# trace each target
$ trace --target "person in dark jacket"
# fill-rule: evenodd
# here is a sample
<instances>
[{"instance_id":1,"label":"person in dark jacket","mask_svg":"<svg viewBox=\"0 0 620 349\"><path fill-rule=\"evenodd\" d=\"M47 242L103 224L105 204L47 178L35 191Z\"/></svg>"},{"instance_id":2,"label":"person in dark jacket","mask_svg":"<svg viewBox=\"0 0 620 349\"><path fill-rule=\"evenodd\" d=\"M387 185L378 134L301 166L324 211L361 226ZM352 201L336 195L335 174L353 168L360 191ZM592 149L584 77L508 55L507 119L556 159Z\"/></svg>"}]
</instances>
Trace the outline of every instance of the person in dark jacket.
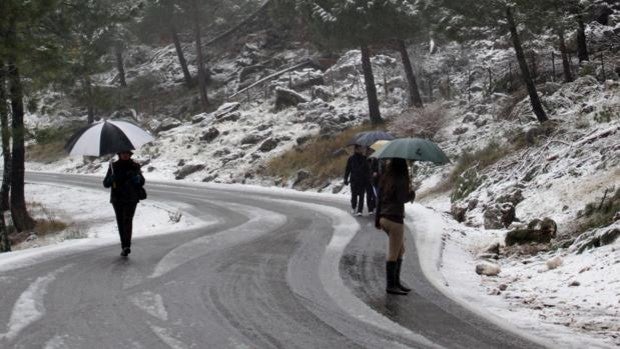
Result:
<instances>
[{"instance_id":1,"label":"person in dark jacket","mask_svg":"<svg viewBox=\"0 0 620 349\"><path fill-rule=\"evenodd\" d=\"M364 203L364 197L369 181L369 168L367 160L363 154L363 150L361 146L355 144L355 153L351 156L348 159L345 171L344 180L344 184L348 186L349 182L351 186L351 201L352 213L355 213L358 217L362 215Z\"/></svg>"},{"instance_id":2,"label":"person in dark jacket","mask_svg":"<svg viewBox=\"0 0 620 349\"><path fill-rule=\"evenodd\" d=\"M366 193L368 210L369 214L373 215L377 204L377 189L379 177L379 159L370 157L370 155L375 151L371 148L367 148L367 158L369 169L369 178L368 183L366 187Z\"/></svg>"},{"instance_id":3,"label":"person in dark jacket","mask_svg":"<svg viewBox=\"0 0 620 349\"><path fill-rule=\"evenodd\" d=\"M111 164L103 181L103 186L111 189L110 201L114 209L121 242L122 251L121 256L127 257L131 251L132 225L136 207L139 201L139 188L145 185L145 180L141 172L140 165L131 159L132 152L126 151L118 154L120 159Z\"/></svg>"},{"instance_id":4,"label":"person in dark jacket","mask_svg":"<svg viewBox=\"0 0 620 349\"><path fill-rule=\"evenodd\" d=\"M400 274L403 256L405 251L404 244L404 203L413 201L415 197L415 191L412 190L409 179L409 175L406 161L404 159L394 158L389 163L379 182L378 208L375 223L376 228L384 230L387 234L389 239L389 244L386 265L386 292L391 294L404 295L412 290L400 281Z\"/></svg>"}]
</instances>

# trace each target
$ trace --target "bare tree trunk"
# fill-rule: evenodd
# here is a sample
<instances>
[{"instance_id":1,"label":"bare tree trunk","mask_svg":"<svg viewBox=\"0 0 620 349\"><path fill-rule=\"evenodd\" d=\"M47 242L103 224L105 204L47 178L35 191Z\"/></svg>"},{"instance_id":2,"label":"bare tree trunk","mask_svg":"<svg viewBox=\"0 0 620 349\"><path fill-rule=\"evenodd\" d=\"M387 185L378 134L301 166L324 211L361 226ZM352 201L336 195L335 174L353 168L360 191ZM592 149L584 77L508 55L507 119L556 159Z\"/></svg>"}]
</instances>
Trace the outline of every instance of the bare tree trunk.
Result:
<instances>
[{"instance_id":1,"label":"bare tree trunk","mask_svg":"<svg viewBox=\"0 0 620 349\"><path fill-rule=\"evenodd\" d=\"M94 99L92 85L90 78L87 74L84 78L84 84L86 96L87 110L87 122L89 125L93 123L95 118L94 111Z\"/></svg>"},{"instance_id":2,"label":"bare tree trunk","mask_svg":"<svg viewBox=\"0 0 620 349\"><path fill-rule=\"evenodd\" d=\"M198 76L199 84L199 92L203 109L206 112L208 109L209 103L208 98L206 81L207 77L205 72L203 52L202 50L201 37L200 20L196 0L192 0L193 13L195 43L197 55Z\"/></svg>"},{"instance_id":3,"label":"bare tree trunk","mask_svg":"<svg viewBox=\"0 0 620 349\"><path fill-rule=\"evenodd\" d=\"M383 120L380 113L379 105L372 67L370 60L370 53L367 45L361 45L361 52L362 68L365 81L365 85L366 89L369 108L369 117L372 125L382 124Z\"/></svg>"},{"instance_id":4,"label":"bare tree trunk","mask_svg":"<svg viewBox=\"0 0 620 349\"><path fill-rule=\"evenodd\" d=\"M548 119L540 101L536 88L531 76L523 50L516 26L511 7L507 5L506 10L506 17L517 58L523 78L527 88L533 111L539 122L543 123L548 120Z\"/></svg>"},{"instance_id":5,"label":"bare tree trunk","mask_svg":"<svg viewBox=\"0 0 620 349\"><path fill-rule=\"evenodd\" d=\"M194 85L191 75L188 69L187 63L184 56L178 35L176 28L172 23L169 27L172 36L176 51L183 74L186 86L191 89Z\"/></svg>"},{"instance_id":6,"label":"bare tree trunk","mask_svg":"<svg viewBox=\"0 0 620 349\"><path fill-rule=\"evenodd\" d=\"M559 46L561 54L563 69L564 81L568 83L574 80L571 71L570 63L568 57L564 34L564 29L560 28L558 31L559 42Z\"/></svg>"},{"instance_id":7,"label":"bare tree trunk","mask_svg":"<svg viewBox=\"0 0 620 349\"><path fill-rule=\"evenodd\" d=\"M8 230L4 219L4 215L1 211L0 214L0 253L5 252L10 252L11 250L11 246L10 241L8 237Z\"/></svg>"},{"instance_id":8,"label":"bare tree trunk","mask_svg":"<svg viewBox=\"0 0 620 349\"><path fill-rule=\"evenodd\" d=\"M589 57L588 53L586 37L585 30L585 26L582 15L578 13L577 18L578 23L577 36L577 50L579 61L580 63L584 61L589 61Z\"/></svg>"},{"instance_id":9,"label":"bare tree trunk","mask_svg":"<svg viewBox=\"0 0 620 349\"><path fill-rule=\"evenodd\" d=\"M115 44L115 55L117 68L119 75L120 82L120 86L124 88L127 87L126 79L123 60L123 50L121 45L117 44L116 46Z\"/></svg>"},{"instance_id":10,"label":"bare tree trunk","mask_svg":"<svg viewBox=\"0 0 620 349\"><path fill-rule=\"evenodd\" d=\"M409 104L415 106L419 108L423 108L424 106L420 95L419 90L407 49L404 40L398 39L396 43L401 56L401 58L405 72L408 81L409 89Z\"/></svg>"},{"instance_id":11,"label":"bare tree trunk","mask_svg":"<svg viewBox=\"0 0 620 349\"><path fill-rule=\"evenodd\" d=\"M6 102L8 99L6 88L6 70L4 64L4 62L0 61L0 132L2 139L2 152L4 164L2 182L0 189L0 213L10 209L9 192L10 194L10 165L11 161L10 144L10 133L8 119L8 106Z\"/></svg>"},{"instance_id":12,"label":"bare tree trunk","mask_svg":"<svg viewBox=\"0 0 620 349\"><path fill-rule=\"evenodd\" d=\"M35 226L35 222L30 216L27 211L24 192L24 174L25 170L24 166L25 156L24 136L25 130L23 116L24 118L23 92L15 54L9 50L8 59L8 76L10 88L10 92L12 115L12 140L11 191L10 200L13 222L17 231L22 231L31 229ZM7 38L9 43L8 47L15 47L17 42L15 30L15 21L11 17Z\"/></svg>"}]
</instances>

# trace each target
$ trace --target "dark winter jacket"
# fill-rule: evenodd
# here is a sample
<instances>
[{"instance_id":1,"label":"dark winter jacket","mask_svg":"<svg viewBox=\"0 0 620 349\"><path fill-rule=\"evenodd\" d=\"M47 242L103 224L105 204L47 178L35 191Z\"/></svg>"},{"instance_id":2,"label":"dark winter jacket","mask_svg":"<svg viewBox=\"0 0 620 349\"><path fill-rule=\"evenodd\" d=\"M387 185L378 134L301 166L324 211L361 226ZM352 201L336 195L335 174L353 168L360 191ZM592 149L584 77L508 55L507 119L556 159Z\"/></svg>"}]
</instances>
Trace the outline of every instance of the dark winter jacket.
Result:
<instances>
[{"instance_id":1,"label":"dark winter jacket","mask_svg":"<svg viewBox=\"0 0 620 349\"><path fill-rule=\"evenodd\" d=\"M110 201L112 203L137 203L139 200L138 189L145 184L145 180L141 172L140 165L131 159L129 160L118 160L112 164L112 169L108 169L106 176L103 181L103 185L106 189L112 187Z\"/></svg>"},{"instance_id":2,"label":"dark winter jacket","mask_svg":"<svg viewBox=\"0 0 620 349\"><path fill-rule=\"evenodd\" d=\"M370 171L369 165L366 157L360 154L356 153L349 157L347 163L344 178L345 183L349 182L353 185L359 185L363 186L367 185L370 181L369 175Z\"/></svg>"},{"instance_id":3,"label":"dark winter jacket","mask_svg":"<svg viewBox=\"0 0 620 349\"><path fill-rule=\"evenodd\" d=\"M375 226L380 229L379 222L380 218L386 218L397 223L403 223L405 214L404 204L415 199L415 191L408 191L408 186L406 182L401 180L395 184L395 190L391 193L384 193L381 187L379 190L377 212L378 212L375 219Z\"/></svg>"},{"instance_id":4,"label":"dark winter jacket","mask_svg":"<svg viewBox=\"0 0 620 349\"><path fill-rule=\"evenodd\" d=\"M380 176L379 175L382 171L380 171L380 166L379 159L375 158L369 158L368 163L369 161L370 173L370 179L371 183L374 187L378 187L379 181ZM373 177L373 173L376 173L377 175Z\"/></svg>"}]
</instances>

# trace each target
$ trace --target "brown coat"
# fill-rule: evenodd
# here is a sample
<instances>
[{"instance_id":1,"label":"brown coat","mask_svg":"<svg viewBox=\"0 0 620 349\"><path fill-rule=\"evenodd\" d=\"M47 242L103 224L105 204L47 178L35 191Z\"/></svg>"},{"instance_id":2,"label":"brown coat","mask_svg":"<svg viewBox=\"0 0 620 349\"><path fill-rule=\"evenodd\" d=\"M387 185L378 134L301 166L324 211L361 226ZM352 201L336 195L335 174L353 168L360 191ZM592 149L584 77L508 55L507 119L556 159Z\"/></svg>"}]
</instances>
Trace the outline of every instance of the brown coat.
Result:
<instances>
[{"instance_id":1,"label":"brown coat","mask_svg":"<svg viewBox=\"0 0 620 349\"><path fill-rule=\"evenodd\" d=\"M405 214L404 203L415 200L415 191L412 190L408 191L408 184L404 180L399 182L395 183L395 187L392 193L384 193L381 187L379 189L377 214L375 220L375 225L379 230L379 220L383 217L398 223L403 223Z\"/></svg>"}]
</instances>

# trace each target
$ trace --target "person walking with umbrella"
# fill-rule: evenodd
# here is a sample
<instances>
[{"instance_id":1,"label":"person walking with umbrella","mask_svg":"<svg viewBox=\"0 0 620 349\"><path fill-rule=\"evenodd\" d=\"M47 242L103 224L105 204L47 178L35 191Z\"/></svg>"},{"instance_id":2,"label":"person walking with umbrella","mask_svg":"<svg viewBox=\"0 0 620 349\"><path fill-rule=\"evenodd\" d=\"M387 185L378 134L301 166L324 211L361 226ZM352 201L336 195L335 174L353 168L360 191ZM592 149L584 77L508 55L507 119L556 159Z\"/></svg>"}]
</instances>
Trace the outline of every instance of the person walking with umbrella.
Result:
<instances>
[{"instance_id":1,"label":"person walking with umbrella","mask_svg":"<svg viewBox=\"0 0 620 349\"><path fill-rule=\"evenodd\" d=\"M145 184L145 179L141 172L140 165L131 158L133 153L129 150L118 153L119 159L111 164L103 181L103 186L111 189L110 201L114 209L122 248L121 256L125 257L129 255L131 251L131 240L132 236L133 220L137 205L141 197L140 190Z\"/></svg>"},{"instance_id":2,"label":"person walking with umbrella","mask_svg":"<svg viewBox=\"0 0 620 349\"><path fill-rule=\"evenodd\" d=\"M376 228L384 230L388 236L389 242L388 252L386 264L386 292L392 294L405 295L412 290L400 281L400 268L402 264L402 259L405 251L404 242L404 218L405 212L404 203L413 201L415 197L415 192L410 185L408 169L406 160L398 158L391 159L379 183L378 213L375 218L375 224Z\"/></svg>"},{"instance_id":3,"label":"person walking with umbrella","mask_svg":"<svg viewBox=\"0 0 620 349\"><path fill-rule=\"evenodd\" d=\"M146 192L143 187L145 183L139 164L131 159L134 150L145 144L154 140L150 134L131 122L120 120L107 120L102 122L91 124L77 131L65 144L65 150L72 156L102 156L112 154L117 154L119 159L110 165L102 184L106 188L111 188L110 201L114 209L122 247L121 256L126 257L130 253L133 219L138 201L146 198Z\"/></svg>"},{"instance_id":4,"label":"person walking with umbrella","mask_svg":"<svg viewBox=\"0 0 620 349\"><path fill-rule=\"evenodd\" d=\"M363 147L355 144L354 154L348 158L344 178L344 184L348 186L349 182L351 186L351 201L352 213L358 216L362 215L364 203L364 197L367 187L369 184L369 175L370 171L366 156L363 155Z\"/></svg>"},{"instance_id":5,"label":"person walking with umbrella","mask_svg":"<svg viewBox=\"0 0 620 349\"><path fill-rule=\"evenodd\" d=\"M403 138L394 140L383 146L372 155L372 157L389 160L384 173L382 174L379 182L377 214L375 218L375 228L384 230L388 236L389 241L386 262L386 292L392 294L405 295L412 290L401 281L400 277L403 258L405 252L404 239L404 230L405 202L412 202L415 198L415 192L412 188L407 164L407 160L418 161L427 161L439 164L445 164L451 161L436 144L428 140L416 138Z\"/></svg>"},{"instance_id":6,"label":"person walking with umbrella","mask_svg":"<svg viewBox=\"0 0 620 349\"><path fill-rule=\"evenodd\" d=\"M379 160L369 156L375 151L371 147L367 147L366 151L369 170L369 178L368 183L366 187L366 192L368 211L370 215L374 214L375 209L377 204L377 200L376 189L378 185L379 177Z\"/></svg>"}]
</instances>

